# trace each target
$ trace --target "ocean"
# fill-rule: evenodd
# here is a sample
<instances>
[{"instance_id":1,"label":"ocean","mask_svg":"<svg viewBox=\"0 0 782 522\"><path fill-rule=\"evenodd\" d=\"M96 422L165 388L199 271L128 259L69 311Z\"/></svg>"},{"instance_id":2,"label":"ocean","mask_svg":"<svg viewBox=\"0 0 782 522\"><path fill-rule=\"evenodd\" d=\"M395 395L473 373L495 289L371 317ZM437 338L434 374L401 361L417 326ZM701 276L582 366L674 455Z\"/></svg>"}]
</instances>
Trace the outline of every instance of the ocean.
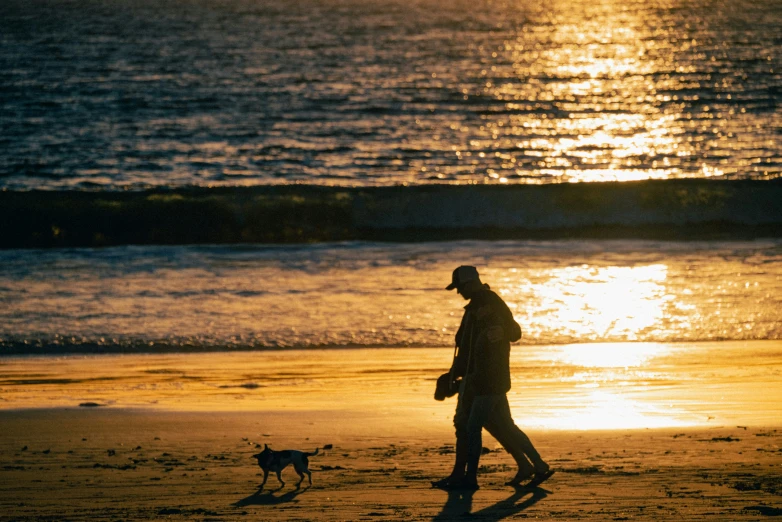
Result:
<instances>
[{"instance_id":1,"label":"ocean","mask_svg":"<svg viewBox=\"0 0 782 522\"><path fill-rule=\"evenodd\" d=\"M350 242L288 245L184 246L130 246L96 249L0 250L0 354L206 351L354 347L452 347L464 303L461 297L445 290L455 265L477 265L484 281L504 298L525 333L520 343L533 345L632 341L659 342L782 339L782 239L773 240L673 242L641 240L465 241L407 243Z\"/></svg>"},{"instance_id":2,"label":"ocean","mask_svg":"<svg viewBox=\"0 0 782 522\"><path fill-rule=\"evenodd\" d=\"M285 3L260 0L4 0L0 6L0 190L120 190L158 187L305 184L350 186L427 185L435 183L522 184L686 178L779 179L782 84L782 3L764 0L554 0L549 2L486 0L305 0Z\"/></svg>"},{"instance_id":3,"label":"ocean","mask_svg":"<svg viewBox=\"0 0 782 522\"><path fill-rule=\"evenodd\" d=\"M367 410L407 382L406 395L388 408L417 408L438 373L447 370L463 300L444 290L454 266L472 263L508 304L525 335L511 353L514 383L511 404L532 426L613 428L700 425L717 416L720 421L768 425L778 421L782 333L782 62L782 3L760 0L438 1L311 0L283 3L264 0L7 0L0 4L0 409L89 405L183 409L289 408L292 403L326 408L335 400Z\"/></svg>"}]
</instances>

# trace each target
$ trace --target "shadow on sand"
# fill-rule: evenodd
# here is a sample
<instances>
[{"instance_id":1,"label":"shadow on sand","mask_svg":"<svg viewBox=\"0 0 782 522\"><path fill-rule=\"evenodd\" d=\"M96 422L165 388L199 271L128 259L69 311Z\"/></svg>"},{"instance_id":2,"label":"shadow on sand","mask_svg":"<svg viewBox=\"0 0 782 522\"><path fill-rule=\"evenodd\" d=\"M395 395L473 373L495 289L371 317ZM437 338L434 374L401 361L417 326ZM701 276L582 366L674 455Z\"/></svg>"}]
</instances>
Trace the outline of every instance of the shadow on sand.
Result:
<instances>
[{"instance_id":1,"label":"shadow on sand","mask_svg":"<svg viewBox=\"0 0 782 522\"><path fill-rule=\"evenodd\" d=\"M233 504L234 507L243 507L251 505L278 505L293 501L298 495L308 490L309 488L300 489L298 488L282 494L276 495L282 488L278 488L277 490L266 490L268 491L259 490L249 496L242 499Z\"/></svg>"},{"instance_id":2,"label":"shadow on sand","mask_svg":"<svg viewBox=\"0 0 782 522\"><path fill-rule=\"evenodd\" d=\"M539 487L534 488L515 488L515 492L510 497L472 513L472 503L474 492L470 491L456 491L448 492L448 498L441 512L432 519L436 521L444 521L457 519L463 517L473 520L490 521L499 521L513 516L530 507L546 497L549 492Z\"/></svg>"}]
</instances>

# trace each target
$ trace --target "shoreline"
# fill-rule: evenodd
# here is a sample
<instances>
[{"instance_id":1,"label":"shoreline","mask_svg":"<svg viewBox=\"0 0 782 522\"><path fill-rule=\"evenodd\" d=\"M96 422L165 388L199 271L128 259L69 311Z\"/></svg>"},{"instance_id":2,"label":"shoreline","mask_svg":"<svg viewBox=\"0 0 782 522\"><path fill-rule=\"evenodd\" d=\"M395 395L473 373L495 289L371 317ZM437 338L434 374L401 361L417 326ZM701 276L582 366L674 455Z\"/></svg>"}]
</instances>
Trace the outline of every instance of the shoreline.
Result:
<instances>
[{"instance_id":1,"label":"shoreline","mask_svg":"<svg viewBox=\"0 0 782 522\"><path fill-rule=\"evenodd\" d=\"M328 351L389 350L453 350L452 346L442 345L402 344L378 344L374 345L365 343L343 344L272 346L212 344L178 344L149 341L135 341L127 344L117 343L100 344L93 342L67 345L51 342L26 345L17 342L0 339L0 363L5 360L20 360L42 358L121 356L154 356L242 354L264 353L268 352L285 353ZM521 341L512 345L513 349L519 350L545 348L552 346L592 346L618 344L640 345L647 344L684 345L700 345L724 343L735 344L782 343L782 339L755 338L739 339L712 339L696 340L681 338L682 339L648 340L602 340L567 342L560 343ZM63 349L64 346L79 346L79 349L69 348Z\"/></svg>"}]
</instances>

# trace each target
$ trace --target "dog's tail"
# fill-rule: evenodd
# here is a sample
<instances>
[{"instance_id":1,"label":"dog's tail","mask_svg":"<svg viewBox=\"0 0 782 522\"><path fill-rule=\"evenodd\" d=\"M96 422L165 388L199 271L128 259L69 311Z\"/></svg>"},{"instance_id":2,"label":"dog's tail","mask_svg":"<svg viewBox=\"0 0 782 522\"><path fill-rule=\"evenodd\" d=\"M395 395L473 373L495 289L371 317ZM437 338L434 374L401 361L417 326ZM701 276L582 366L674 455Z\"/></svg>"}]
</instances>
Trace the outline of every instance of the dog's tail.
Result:
<instances>
[{"instance_id":1,"label":"dog's tail","mask_svg":"<svg viewBox=\"0 0 782 522\"><path fill-rule=\"evenodd\" d=\"M308 457L317 455L319 452L320 448L315 448L317 449L313 452L309 453L305 453L306 457L307 455Z\"/></svg>"}]
</instances>

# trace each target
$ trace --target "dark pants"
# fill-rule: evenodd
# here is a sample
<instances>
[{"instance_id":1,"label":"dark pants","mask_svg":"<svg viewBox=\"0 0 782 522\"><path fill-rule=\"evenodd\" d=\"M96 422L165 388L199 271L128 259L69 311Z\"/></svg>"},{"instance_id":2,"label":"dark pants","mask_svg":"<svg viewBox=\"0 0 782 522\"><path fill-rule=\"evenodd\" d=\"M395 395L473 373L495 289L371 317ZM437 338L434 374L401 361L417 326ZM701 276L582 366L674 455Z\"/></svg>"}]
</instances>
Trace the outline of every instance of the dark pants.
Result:
<instances>
[{"instance_id":1,"label":"dark pants","mask_svg":"<svg viewBox=\"0 0 782 522\"><path fill-rule=\"evenodd\" d=\"M466 466L468 478L476 478L482 447L482 429L484 428L506 449L516 462L519 468L519 473L524 474L530 473L534 470L543 470L548 467L537 452L529 438L515 424L512 418L506 395L474 395L468 387L460 390L454 422L456 430L456 461L453 474L462 474Z\"/></svg>"}]
</instances>

